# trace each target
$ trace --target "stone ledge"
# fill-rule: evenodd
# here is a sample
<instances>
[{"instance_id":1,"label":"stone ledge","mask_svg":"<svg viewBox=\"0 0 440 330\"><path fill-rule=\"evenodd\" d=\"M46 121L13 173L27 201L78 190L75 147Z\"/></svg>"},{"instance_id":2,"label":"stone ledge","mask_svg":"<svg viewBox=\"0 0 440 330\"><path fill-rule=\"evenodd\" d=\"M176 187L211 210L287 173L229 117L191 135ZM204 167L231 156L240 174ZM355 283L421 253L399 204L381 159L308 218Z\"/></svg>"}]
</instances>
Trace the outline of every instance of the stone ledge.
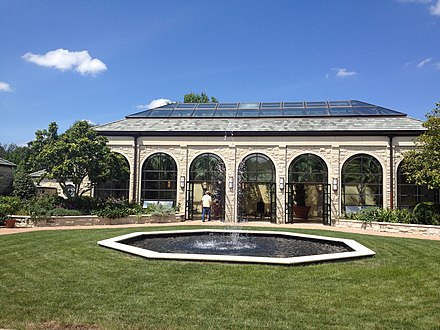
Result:
<instances>
[{"instance_id":1,"label":"stone ledge","mask_svg":"<svg viewBox=\"0 0 440 330\"><path fill-rule=\"evenodd\" d=\"M377 222L365 223L361 221L355 220L350 220L340 219L335 222L335 227L346 228L367 229L380 232L397 233L401 233L414 234L426 236L440 236L440 226L429 225L411 224L394 223L382 222Z\"/></svg>"},{"instance_id":2,"label":"stone ledge","mask_svg":"<svg viewBox=\"0 0 440 330\"><path fill-rule=\"evenodd\" d=\"M85 216L68 216L52 217L44 219L38 219L37 221L33 222L29 216L11 216L11 218L17 220L16 227L46 227L69 226L82 226L105 225L134 224L161 223L167 223L180 222L184 220L184 215L182 214L162 216L137 216L133 215L122 218L112 219L89 215Z\"/></svg>"}]
</instances>

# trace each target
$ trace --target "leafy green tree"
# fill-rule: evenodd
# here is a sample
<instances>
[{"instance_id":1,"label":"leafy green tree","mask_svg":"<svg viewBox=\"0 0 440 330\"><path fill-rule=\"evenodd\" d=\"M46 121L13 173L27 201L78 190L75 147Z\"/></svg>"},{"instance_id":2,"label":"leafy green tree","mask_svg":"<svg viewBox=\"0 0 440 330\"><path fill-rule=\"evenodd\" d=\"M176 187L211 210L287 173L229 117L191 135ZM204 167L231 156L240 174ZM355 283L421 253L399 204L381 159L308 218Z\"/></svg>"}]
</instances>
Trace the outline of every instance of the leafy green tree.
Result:
<instances>
[{"instance_id":1,"label":"leafy green tree","mask_svg":"<svg viewBox=\"0 0 440 330\"><path fill-rule=\"evenodd\" d=\"M12 144L0 144L0 157L9 161L17 165L24 163L28 153L28 147L26 146L19 146L15 144L11 143Z\"/></svg>"},{"instance_id":2,"label":"leafy green tree","mask_svg":"<svg viewBox=\"0 0 440 330\"><path fill-rule=\"evenodd\" d=\"M218 100L214 97L208 97L205 92L201 92L201 94L196 94L193 92L189 93L184 95L184 103L218 103Z\"/></svg>"},{"instance_id":3,"label":"leafy green tree","mask_svg":"<svg viewBox=\"0 0 440 330\"><path fill-rule=\"evenodd\" d=\"M35 140L28 143L28 155L26 163L24 165L27 171L36 171L42 169L44 169L43 164L38 163L41 161L39 156L45 146L55 142L58 138L58 126L56 122L52 122L48 125L48 129L40 130L35 131Z\"/></svg>"},{"instance_id":4,"label":"leafy green tree","mask_svg":"<svg viewBox=\"0 0 440 330\"><path fill-rule=\"evenodd\" d=\"M33 181L29 175L22 169L17 169L14 174L13 185L13 194L21 199L28 200L36 196L36 187Z\"/></svg>"},{"instance_id":5,"label":"leafy green tree","mask_svg":"<svg viewBox=\"0 0 440 330\"><path fill-rule=\"evenodd\" d=\"M50 123L48 130L36 131L36 139L30 145L31 156L29 162L33 166L33 170L46 170L44 177L50 179L56 180L60 185L63 190L64 194L70 198L75 198L82 195L87 191L91 189L93 185L104 182L111 178L121 177L127 173L121 173L121 169L127 168L121 165L123 161L123 157L111 152L110 148L106 146L107 138L98 134L87 121L77 121L65 133L58 135L56 123ZM74 191L67 191L67 188L71 183L74 187ZM90 183L88 186L84 184L87 178Z\"/></svg>"},{"instance_id":6,"label":"leafy green tree","mask_svg":"<svg viewBox=\"0 0 440 330\"><path fill-rule=\"evenodd\" d=\"M427 119L423 125L427 130L416 139L416 149L409 151L404 154L403 171L410 182L420 185L425 184L430 188L440 188L440 103L436 103L436 108L427 114Z\"/></svg>"}]
</instances>

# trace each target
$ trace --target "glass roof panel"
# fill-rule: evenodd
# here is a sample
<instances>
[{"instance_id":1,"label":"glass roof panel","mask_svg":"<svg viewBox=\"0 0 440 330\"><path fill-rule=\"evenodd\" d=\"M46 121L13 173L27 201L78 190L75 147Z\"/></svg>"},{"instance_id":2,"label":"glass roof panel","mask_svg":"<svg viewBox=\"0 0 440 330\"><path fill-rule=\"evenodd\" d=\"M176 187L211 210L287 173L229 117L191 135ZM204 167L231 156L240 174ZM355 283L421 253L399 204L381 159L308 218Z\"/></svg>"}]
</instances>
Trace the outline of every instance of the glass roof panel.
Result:
<instances>
[{"instance_id":1,"label":"glass roof panel","mask_svg":"<svg viewBox=\"0 0 440 330\"><path fill-rule=\"evenodd\" d=\"M355 110L361 115L376 115L380 114L380 113L377 107L359 107Z\"/></svg>"},{"instance_id":2,"label":"glass roof panel","mask_svg":"<svg viewBox=\"0 0 440 330\"><path fill-rule=\"evenodd\" d=\"M288 116L305 116L306 113L304 109L284 109L283 112L283 116L287 117Z\"/></svg>"},{"instance_id":3,"label":"glass roof panel","mask_svg":"<svg viewBox=\"0 0 440 330\"><path fill-rule=\"evenodd\" d=\"M150 114L149 113L149 117L168 117L171 113L174 110L165 110L161 109L159 110L152 110Z\"/></svg>"},{"instance_id":4,"label":"glass roof panel","mask_svg":"<svg viewBox=\"0 0 440 330\"><path fill-rule=\"evenodd\" d=\"M363 102L355 100L352 100L350 101L353 107L359 107L372 106L374 105Z\"/></svg>"},{"instance_id":5,"label":"glass roof panel","mask_svg":"<svg viewBox=\"0 0 440 330\"><path fill-rule=\"evenodd\" d=\"M162 108L175 108L177 104L178 103L169 103L167 104L159 107Z\"/></svg>"},{"instance_id":6,"label":"glass roof panel","mask_svg":"<svg viewBox=\"0 0 440 330\"><path fill-rule=\"evenodd\" d=\"M219 109L226 109L224 108L233 109L237 109L238 105L238 103L219 103L218 106Z\"/></svg>"},{"instance_id":7,"label":"glass roof panel","mask_svg":"<svg viewBox=\"0 0 440 330\"><path fill-rule=\"evenodd\" d=\"M192 117L212 117L214 115L215 111L216 110L212 110L206 109L208 110L200 110L194 111Z\"/></svg>"},{"instance_id":8,"label":"glass roof panel","mask_svg":"<svg viewBox=\"0 0 440 330\"><path fill-rule=\"evenodd\" d=\"M259 115L259 110L246 110L242 109L244 110L239 110L237 113L237 117L258 117Z\"/></svg>"},{"instance_id":9,"label":"glass roof panel","mask_svg":"<svg viewBox=\"0 0 440 330\"><path fill-rule=\"evenodd\" d=\"M280 108L282 107L282 103L280 102L263 102L265 103L261 103L261 107L262 109L269 108Z\"/></svg>"},{"instance_id":10,"label":"glass roof panel","mask_svg":"<svg viewBox=\"0 0 440 330\"><path fill-rule=\"evenodd\" d=\"M214 117L236 117L237 111L238 110L217 110L215 113Z\"/></svg>"},{"instance_id":11,"label":"glass roof panel","mask_svg":"<svg viewBox=\"0 0 440 330\"><path fill-rule=\"evenodd\" d=\"M127 116L129 117L145 117L149 115L152 110L146 110L144 111Z\"/></svg>"},{"instance_id":12,"label":"glass roof panel","mask_svg":"<svg viewBox=\"0 0 440 330\"><path fill-rule=\"evenodd\" d=\"M330 101L328 102L330 107L351 107L351 105L349 101Z\"/></svg>"},{"instance_id":13,"label":"glass roof panel","mask_svg":"<svg viewBox=\"0 0 440 330\"><path fill-rule=\"evenodd\" d=\"M342 115L353 115L357 114L354 109L350 107L351 108L331 108L330 111L331 115L337 116Z\"/></svg>"},{"instance_id":14,"label":"glass roof panel","mask_svg":"<svg viewBox=\"0 0 440 330\"><path fill-rule=\"evenodd\" d=\"M240 103L239 105L239 109L259 109L259 103Z\"/></svg>"},{"instance_id":15,"label":"glass roof panel","mask_svg":"<svg viewBox=\"0 0 440 330\"><path fill-rule=\"evenodd\" d=\"M284 108L302 108L304 107L304 103L302 102L284 102Z\"/></svg>"},{"instance_id":16,"label":"glass roof panel","mask_svg":"<svg viewBox=\"0 0 440 330\"><path fill-rule=\"evenodd\" d=\"M394 115L399 114L396 111L389 109L381 107L378 107L378 109L380 113L380 114L385 115Z\"/></svg>"},{"instance_id":17,"label":"glass roof panel","mask_svg":"<svg viewBox=\"0 0 440 330\"><path fill-rule=\"evenodd\" d=\"M327 106L326 102L322 101L318 101L320 102L304 102L306 103L306 107L310 108L313 107L327 107Z\"/></svg>"},{"instance_id":18,"label":"glass roof panel","mask_svg":"<svg viewBox=\"0 0 440 330\"><path fill-rule=\"evenodd\" d=\"M189 108L194 109L194 108L196 105L196 103L180 103L175 107L178 109L184 108L187 109Z\"/></svg>"},{"instance_id":19,"label":"glass roof panel","mask_svg":"<svg viewBox=\"0 0 440 330\"><path fill-rule=\"evenodd\" d=\"M217 103L199 103L197 107L197 109L202 109L200 108L207 109L215 109L217 107Z\"/></svg>"},{"instance_id":20,"label":"glass roof panel","mask_svg":"<svg viewBox=\"0 0 440 330\"><path fill-rule=\"evenodd\" d=\"M174 110L170 115L170 117L191 117L193 110Z\"/></svg>"},{"instance_id":21,"label":"glass roof panel","mask_svg":"<svg viewBox=\"0 0 440 330\"><path fill-rule=\"evenodd\" d=\"M283 116L283 112L282 109L274 109L268 110L270 109L263 110L263 108L260 112L260 117L281 117Z\"/></svg>"},{"instance_id":22,"label":"glass roof panel","mask_svg":"<svg viewBox=\"0 0 440 330\"><path fill-rule=\"evenodd\" d=\"M307 115L312 116L328 116L329 114L328 109L326 108L307 108Z\"/></svg>"}]
</instances>

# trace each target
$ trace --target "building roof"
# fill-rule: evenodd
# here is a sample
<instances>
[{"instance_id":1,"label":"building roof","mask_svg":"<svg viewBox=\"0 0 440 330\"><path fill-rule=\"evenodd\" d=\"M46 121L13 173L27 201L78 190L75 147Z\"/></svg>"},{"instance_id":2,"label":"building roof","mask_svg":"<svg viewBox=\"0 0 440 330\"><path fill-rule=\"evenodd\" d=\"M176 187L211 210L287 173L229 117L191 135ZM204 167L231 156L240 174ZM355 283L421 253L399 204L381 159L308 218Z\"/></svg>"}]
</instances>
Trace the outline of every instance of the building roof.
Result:
<instances>
[{"instance_id":1,"label":"building roof","mask_svg":"<svg viewBox=\"0 0 440 330\"><path fill-rule=\"evenodd\" d=\"M425 130L422 125L422 121L408 117L403 113L363 102L352 100L348 101L298 102L246 103L175 103L129 115L125 119L95 127L102 135L140 135L149 136L215 135L219 136L242 135L407 135L419 135ZM223 111L229 111L228 115L223 114ZM231 107L225 109L226 104ZM209 105L213 108L205 108Z\"/></svg>"},{"instance_id":2,"label":"building roof","mask_svg":"<svg viewBox=\"0 0 440 330\"><path fill-rule=\"evenodd\" d=\"M2 158L0 158L0 165L5 166L16 167L17 165L9 161Z\"/></svg>"},{"instance_id":3,"label":"building roof","mask_svg":"<svg viewBox=\"0 0 440 330\"><path fill-rule=\"evenodd\" d=\"M47 171L43 169L44 170L40 170L35 172L30 173L29 176L32 178L39 178L46 174L47 172Z\"/></svg>"}]
</instances>

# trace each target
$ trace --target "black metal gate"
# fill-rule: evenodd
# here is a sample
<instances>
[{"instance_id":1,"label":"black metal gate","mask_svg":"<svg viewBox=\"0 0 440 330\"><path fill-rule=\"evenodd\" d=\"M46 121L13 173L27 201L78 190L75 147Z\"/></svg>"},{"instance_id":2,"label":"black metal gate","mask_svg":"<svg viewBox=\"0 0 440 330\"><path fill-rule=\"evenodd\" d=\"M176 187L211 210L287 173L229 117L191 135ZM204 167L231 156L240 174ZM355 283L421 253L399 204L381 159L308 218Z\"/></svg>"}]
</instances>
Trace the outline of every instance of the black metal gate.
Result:
<instances>
[{"instance_id":1,"label":"black metal gate","mask_svg":"<svg viewBox=\"0 0 440 330\"><path fill-rule=\"evenodd\" d=\"M194 216L194 209L193 205L194 193L194 182L188 181L187 180L186 187L186 192L185 211L185 219L188 220L193 220Z\"/></svg>"},{"instance_id":2,"label":"black metal gate","mask_svg":"<svg viewBox=\"0 0 440 330\"><path fill-rule=\"evenodd\" d=\"M324 184L323 187L323 224L326 225L331 225L331 193L330 184Z\"/></svg>"},{"instance_id":3,"label":"black metal gate","mask_svg":"<svg viewBox=\"0 0 440 330\"><path fill-rule=\"evenodd\" d=\"M285 223L293 223L295 217L294 212L295 198L297 193L297 189L298 184L305 185L314 186L318 187L318 192L320 192L322 200L322 208L321 212L322 216L322 221L324 225L331 225L331 195L330 184L312 183L286 183L285 188Z\"/></svg>"}]
</instances>

